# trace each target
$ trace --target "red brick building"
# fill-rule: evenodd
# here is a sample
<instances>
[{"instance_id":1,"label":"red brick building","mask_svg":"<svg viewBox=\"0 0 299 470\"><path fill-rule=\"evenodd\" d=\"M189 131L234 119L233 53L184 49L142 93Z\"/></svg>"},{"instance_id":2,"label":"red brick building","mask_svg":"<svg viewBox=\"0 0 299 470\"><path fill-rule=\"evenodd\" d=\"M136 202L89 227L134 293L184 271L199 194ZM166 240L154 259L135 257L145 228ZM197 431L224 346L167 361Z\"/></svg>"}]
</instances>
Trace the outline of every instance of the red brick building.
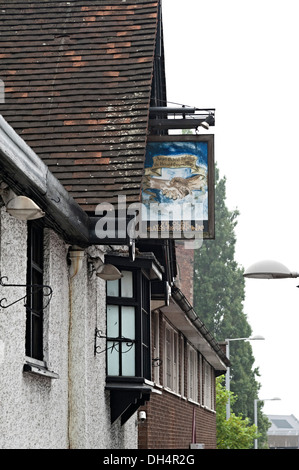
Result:
<instances>
[{"instance_id":1,"label":"red brick building","mask_svg":"<svg viewBox=\"0 0 299 470\"><path fill-rule=\"evenodd\" d=\"M154 310L152 314L152 355L153 361L152 378L154 386L150 401L142 408L146 413L146 420L139 423L139 447L152 449L163 448L186 449L193 443L201 444L203 448L216 448L216 427L215 378L226 372L227 359L221 347L213 338L197 316L191 304L179 288L173 287L169 306L163 306ZM192 272L185 278L192 285Z\"/></svg>"}]
</instances>

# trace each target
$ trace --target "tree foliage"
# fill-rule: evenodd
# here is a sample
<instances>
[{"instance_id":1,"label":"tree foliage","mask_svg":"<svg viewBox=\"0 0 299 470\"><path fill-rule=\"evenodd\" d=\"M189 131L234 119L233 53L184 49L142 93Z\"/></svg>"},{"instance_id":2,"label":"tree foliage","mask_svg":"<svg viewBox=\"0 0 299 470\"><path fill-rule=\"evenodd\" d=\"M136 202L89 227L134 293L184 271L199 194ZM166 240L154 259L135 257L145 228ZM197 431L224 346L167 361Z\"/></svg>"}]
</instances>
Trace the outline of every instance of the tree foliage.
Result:
<instances>
[{"instance_id":1,"label":"tree foliage","mask_svg":"<svg viewBox=\"0 0 299 470\"><path fill-rule=\"evenodd\" d=\"M236 416L232 411L229 419L226 421L226 406L230 394L230 404L234 403L237 397L232 392L228 392L222 384L222 378L218 377L216 381L216 411L217 433L217 449L248 449L252 448L254 440L257 436L257 430L255 425L251 425L248 417Z\"/></svg>"},{"instance_id":2,"label":"tree foliage","mask_svg":"<svg viewBox=\"0 0 299 470\"><path fill-rule=\"evenodd\" d=\"M247 336L251 334L251 329L244 316L242 306L245 296L245 285L242 270L234 259L236 239L234 230L237 223L238 210L229 211L225 204L226 196L226 178L219 180L219 173L216 167L215 210L215 240L205 240L202 247L195 252L194 301L197 313L213 335L219 340L236 337L240 330Z\"/></svg>"}]
</instances>

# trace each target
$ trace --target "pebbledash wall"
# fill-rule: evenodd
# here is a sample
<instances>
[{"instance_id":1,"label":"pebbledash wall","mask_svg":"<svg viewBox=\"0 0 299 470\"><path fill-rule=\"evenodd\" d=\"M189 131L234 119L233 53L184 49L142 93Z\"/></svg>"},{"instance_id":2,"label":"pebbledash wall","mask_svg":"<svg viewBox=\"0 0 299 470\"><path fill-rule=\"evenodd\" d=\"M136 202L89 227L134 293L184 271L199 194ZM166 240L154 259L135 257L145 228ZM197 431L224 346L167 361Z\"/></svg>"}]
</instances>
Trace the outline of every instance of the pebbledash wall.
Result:
<instances>
[{"instance_id":1,"label":"pebbledash wall","mask_svg":"<svg viewBox=\"0 0 299 470\"><path fill-rule=\"evenodd\" d=\"M132 417L123 427L117 422L111 426L109 393L105 391L105 354L94 354L95 327L105 331L105 282L90 273L88 268L87 257L88 250L98 256L104 254L94 246L86 250L82 268L71 281L67 259L68 246L53 230L45 229L45 249L44 284L50 285L53 290L52 300L44 312L44 341L45 359L49 369L60 375L55 379L23 372L25 356L25 337L26 313L23 300L7 308L0 308L0 370L1 376L0 399L0 449L28 449L133 448L137 448L137 435L136 416ZM27 263L27 223L11 217L2 206L0 221L0 256L1 276L7 276L6 284L25 284ZM8 299L6 305L25 295L25 287L0 287L0 297ZM106 340L102 340L104 350Z\"/></svg>"}]
</instances>

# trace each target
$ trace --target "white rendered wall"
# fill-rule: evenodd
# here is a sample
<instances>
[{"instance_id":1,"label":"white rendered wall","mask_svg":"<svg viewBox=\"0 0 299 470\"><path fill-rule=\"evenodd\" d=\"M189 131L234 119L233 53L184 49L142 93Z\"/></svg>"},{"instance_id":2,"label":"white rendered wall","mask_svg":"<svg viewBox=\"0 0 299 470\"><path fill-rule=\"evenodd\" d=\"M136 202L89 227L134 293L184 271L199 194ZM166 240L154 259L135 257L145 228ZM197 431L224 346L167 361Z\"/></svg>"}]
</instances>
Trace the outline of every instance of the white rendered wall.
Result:
<instances>
[{"instance_id":1,"label":"white rendered wall","mask_svg":"<svg viewBox=\"0 0 299 470\"><path fill-rule=\"evenodd\" d=\"M0 449L44 449L83 448L90 449L137 448L137 437L136 416L132 417L123 427L117 422L111 426L109 393L105 391L105 352L94 355L94 336L96 327L105 333L105 282L88 272L87 253L81 270L70 282L67 261L68 246L53 230L45 229L45 266L44 283L50 285L53 290L52 300L44 313L44 350L48 368L59 374L59 379L55 379L24 373L26 313L23 300L6 309L0 308ZM7 276L10 284L26 284L27 248L27 223L10 217L2 207L0 221L0 258L1 276ZM0 298L6 297L9 303L25 295L25 288L0 287ZM104 351L105 347L105 339L97 341Z\"/></svg>"},{"instance_id":2,"label":"white rendered wall","mask_svg":"<svg viewBox=\"0 0 299 470\"><path fill-rule=\"evenodd\" d=\"M110 421L110 403L109 392L105 391L106 366L105 339L97 339L97 344L100 348L100 352L94 354L95 336L95 328L102 331L105 336L106 329L105 282L92 273L86 253L82 268L71 282L71 320L70 335L72 348L70 356L70 374L72 381L70 395L71 416L70 429L70 442L71 448L100 448L104 449L123 448L137 448L137 437L136 416L132 417L124 426L120 426L119 420L111 426ZM103 254L99 249L92 247L88 252L94 257L98 256L102 258Z\"/></svg>"}]
</instances>

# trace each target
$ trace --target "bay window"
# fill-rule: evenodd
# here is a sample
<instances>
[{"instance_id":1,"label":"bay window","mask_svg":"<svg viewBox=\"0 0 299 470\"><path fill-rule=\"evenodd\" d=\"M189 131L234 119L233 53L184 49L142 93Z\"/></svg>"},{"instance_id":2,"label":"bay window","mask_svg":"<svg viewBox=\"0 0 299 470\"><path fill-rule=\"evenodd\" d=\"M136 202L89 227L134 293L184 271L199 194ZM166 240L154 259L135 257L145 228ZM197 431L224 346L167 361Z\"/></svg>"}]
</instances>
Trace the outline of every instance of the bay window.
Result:
<instances>
[{"instance_id":1,"label":"bay window","mask_svg":"<svg viewBox=\"0 0 299 470\"><path fill-rule=\"evenodd\" d=\"M127 257L115 254L106 256L105 261L116 266L122 274L121 279L106 282L107 326L106 336L107 340L106 349L106 390L110 390L111 418L112 422L120 416L123 424L139 406L149 399L151 388L149 382L151 378L151 350L150 337L151 329L150 318L151 279L162 278L160 267L152 254L146 253L135 258L134 262Z\"/></svg>"},{"instance_id":2,"label":"bay window","mask_svg":"<svg viewBox=\"0 0 299 470\"><path fill-rule=\"evenodd\" d=\"M121 270L122 278L115 281L107 281L107 376L132 377L139 376L151 380L150 347L150 284L149 280L141 271Z\"/></svg>"},{"instance_id":3,"label":"bay window","mask_svg":"<svg viewBox=\"0 0 299 470\"><path fill-rule=\"evenodd\" d=\"M135 328L136 322L136 307L133 289L133 280L134 276L132 271L121 271L123 277L119 280L107 281L107 375L116 376L135 376L136 368L135 354L136 350Z\"/></svg>"}]
</instances>

